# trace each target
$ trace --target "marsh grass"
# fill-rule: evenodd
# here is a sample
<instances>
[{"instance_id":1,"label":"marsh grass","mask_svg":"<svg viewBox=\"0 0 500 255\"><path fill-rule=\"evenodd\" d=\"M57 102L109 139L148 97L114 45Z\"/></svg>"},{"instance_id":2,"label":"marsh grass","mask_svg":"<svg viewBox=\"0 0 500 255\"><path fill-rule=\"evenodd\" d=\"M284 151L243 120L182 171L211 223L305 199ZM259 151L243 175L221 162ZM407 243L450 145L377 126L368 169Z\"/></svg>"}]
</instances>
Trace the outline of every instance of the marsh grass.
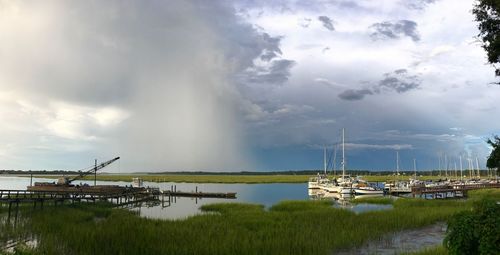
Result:
<instances>
[{"instance_id":1,"label":"marsh grass","mask_svg":"<svg viewBox=\"0 0 500 255\"><path fill-rule=\"evenodd\" d=\"M112 209L107 204L87 205L70 205L44 208L33 212L29 219L31 226L25 230L35 234L40 242L36 253L45 254L330 254L336 250L358 246L369 240L377 239L388 233L411 228L415 228L446 220L455 213L472 208L472 202L485 196L500 198L498 191L470 192L471 200L444 200L398 199L393 202L394 210L368 212L357 215L350 211L333 207L329 201L284 201L273 206L267 210L261 205L236 203L227 203L204 205L201 210L213 213L198 215L182 220L158 220L141 218L132 212L121 209Z\"/></svg>"},{"instance_id":2,"label":"marsh grass","mask_svg":"<svg viewBox=\"0 0 500 255\"><path fill-rule=\"evenodd\" d=\"M362 203L379 204L385 204L383 205L393 204L393 202L397 199L394 199L390 197L369 197L365 198L357 198L352 200L351 203L356 204Z\"/></svg>"},{"instance_id":3,"label":"marsh grass","mask_svg":"<svg viewBox=\"0 0 500 255\"><path fill-rule=\"evenodd\" d=\"M97 175L97 180L104 181L118 181L131 182L133 177L137 177L141 178L145 181L154 182L166 182L189 183L244 183L248 184L267 183L306 183L311 176L312 175L230 175L151 175L104 175ZM386 175L378 176L372 175L374 176L363 176L364 179L371 182L383 182L396 179L401 180L408 180L408 176L392 176ZM436 180L440 178L436 176L424 176L419 178L422 180ZM56 179L60 176L48 175L37 175L36 177ZM94 176L88 176L82 179L85 180L93 180Z\"/></svg>"},{"instance_id":4,"label":"marsh grass","mask_svg":"<svg viewBox=\"0 0 500 255\"><path fill-rule=\"evenodd\" d=\"M441 246L437 246L423 249L419 251L411 253L404 253L400 255L447 255L449 254L447 250L444 246L440 245Z\"/></svg>"}]
</instances>

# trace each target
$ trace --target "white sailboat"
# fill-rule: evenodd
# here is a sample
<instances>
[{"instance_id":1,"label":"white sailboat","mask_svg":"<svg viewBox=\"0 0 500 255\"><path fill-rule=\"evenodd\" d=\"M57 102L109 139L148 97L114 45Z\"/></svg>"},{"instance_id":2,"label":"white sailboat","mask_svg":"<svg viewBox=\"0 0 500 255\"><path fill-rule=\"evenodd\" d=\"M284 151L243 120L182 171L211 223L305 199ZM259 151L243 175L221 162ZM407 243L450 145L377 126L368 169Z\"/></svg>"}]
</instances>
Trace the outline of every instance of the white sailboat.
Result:
<instances>
[{"instance_id":1,"label":"white sailboat","mask_svg":"<svg viewBox=\"0 0 500 255\"><path fill-rule=\"evenodd\" d=\"M326 152L326 147L324 147L324 174L322 175L318 173L316 177L313 177L309 178L308 185L308 189L321 189L330 182L330 181L327 176L327 171Z\"/></svg>"},{"instance_id":2,"label":"white sailboat","mask_svg":"<svg viewBox=\"0 0 500 255\"><path fill-rule=\"evenodd\" d=\"M352 181L351 177L345 174L345 164L346 166L345 159L345 130L343 127L342 132L342 176L336 181L338 181L339 189L339 193L344 194L352 194L353 192L352 185Z\"/></svg>"},{"instance_id":3,"label":"white sailboat","mask_svg":"<svg viewBox=\"0 0 500 255\"><path fill-rule=\"evenodd\" d=\"M393 183L386 183L384 186L385 189L388 190L389 193L411 193L411 188L409 182L400 181L395 179ZM395 151L397 152L397 160L396 175L396 179L399 175L399 151Z\"/></svg>"},{"instance_id":4,"label":"white sailboat","mask_svg":"<svg viewBox=\"0 0 500 255\"><path fill-rule=\"evenodd\" d=\"M355 194L358 195L383 195L384 193L384 191L382 190L380 190L370 186L365 186L363 187L357 187L353 189Z\"/></svg>"}]
</instances>

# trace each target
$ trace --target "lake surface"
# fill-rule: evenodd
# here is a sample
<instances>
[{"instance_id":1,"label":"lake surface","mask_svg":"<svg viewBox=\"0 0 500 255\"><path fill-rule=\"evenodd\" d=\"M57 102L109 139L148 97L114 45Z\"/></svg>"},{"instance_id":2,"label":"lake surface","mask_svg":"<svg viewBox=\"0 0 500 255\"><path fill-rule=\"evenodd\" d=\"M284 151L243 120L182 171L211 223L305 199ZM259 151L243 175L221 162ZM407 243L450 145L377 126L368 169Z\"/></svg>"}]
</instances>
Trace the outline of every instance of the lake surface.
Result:
<instances>
[{"instance_id":1,"label":"lake surface","mask_svg":"<svg viewBox=\"0 0 500 255\"><path fill-rule=\"evenodd\" d=\"M178 183L166 182L162 183L148 182L144 182L144 186L157 187L163 190L171 190L174 186L177 191L194 191L196 190L204 192L237 192L236 199L206 198L190 198L182 197L172 198L170 203L142 203L141 206L127 208L130 210L138 212L140 216L149 218L168 219L180 219L202 213L199 209L202 205L214 203L224 203L233 202L262 204L267 208L284 200L300 200L317 199L316 195L308 193L307 183L289 184L283 183L261 184L226 184L192 183ZM355 205L348 203L349 199L333 196L328 198L337 202L333 206L349 209L357 213L361 213L367 211L392 209L392 205L357 204ZM30 177L0 176L0 189L25 190L30 183ZM96 181L98 185L119 185L123 186L132 184L129 182ZM33 182L52 182L57 181L54 179L38 178L33 178ZM93 186L93 181L75 181L74 184L86 183Z\"/></svg>"},{"instance_id":2,"label":"lake surface","mask_svg":"<svg viewBox=\"0 0 500 255\"><path fill-rule=\"evenodd\" d=\"M166 182L162 183L144 182L144 186L158 187L162 190L170 190L174 185L177 191L194 191L196 190L204 192L237 192L237 199L205 198L190 198L178 197L172 200L170 206L166 207L157 204L152 206L152 204L144 203L142 207L134 208L130 209L139 212L141 216L151 218L176 219L183 218L200 213L199 208L201 205L213 203L225 203L230 202L253 203L260 204L269 207L283 200L304 200L309 199L307 183L291 184L282 183L268 184L225 184L191 183L176 183ZM0 176L0 189L10 189L25 190L30 184L30 177L4 177ZM97 181L97 185L119 185L123 186L132 184L129 182L121 182ZM33 178L33 182L51 182L56 181L55 179ZM93 186L93 181L75 181L74 184L86 183Z\"/></svg>"}]
</instances>

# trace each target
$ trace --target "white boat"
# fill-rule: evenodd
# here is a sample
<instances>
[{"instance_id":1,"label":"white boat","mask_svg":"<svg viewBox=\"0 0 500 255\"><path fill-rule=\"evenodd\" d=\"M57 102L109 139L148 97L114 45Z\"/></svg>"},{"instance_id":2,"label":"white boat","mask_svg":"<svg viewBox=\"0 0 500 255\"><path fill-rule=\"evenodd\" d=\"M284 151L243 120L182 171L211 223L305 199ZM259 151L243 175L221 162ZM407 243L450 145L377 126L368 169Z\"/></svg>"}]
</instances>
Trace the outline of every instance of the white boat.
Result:
<instances>
[{"instance_id":1,"label":"white boat","mask_svg":"<svg viewBox=\"0 0 500 255\"><path fill-rule=\"evenodd\" d=\"M132 187L136 188L140 188L143 187L143 179L141 178L133 178L132 185Z\"/></svg>"},{"instance_id":2,"label":"white boat","mask_svg":"<svg viewBox=\"0 0 500 255\"><path fill-rule=\"evenodd\" d=\"M326 152L326 148L324 148L324 174L322 175L318 173L316 177L313 177L309 178L308 185L308 189L322 189L323 187L324 186L332 182L327 178L327 171Z\"/></svg>"},{"instance_id":3,"label":"white boat","mask_svg":"<svg viewBox=\"0 0 500 255\"><path fill-rule=\"evenodd\" d=\"M351 194L353 193L352 184L352 178L349 176L345 174L345 164L346 166L345 159L345 129L342 129L342 176L337 180L339 187L339 193L344 195Z\"/></svg>"},{"instance_id":4,"label":"white boat","mask_svg":"<svg viewBox=\"0 0 500 255\"><path fill-rule=\"evenodd\" d=\"M327 177L326 175L322 175L318 174L318 176L309 178L308 185L308 189L322 189L323 186L329 183L330 183L330 181Z\"/></svg>"},{"instance_id":5,"label":"white boat","mask_svg":"<svg viewBox=\"0 0 500 255\"><path fill-rule=\"evenodd\" d=\"M354 188L354 193L357 195L379 195L377 194L383 195L384 193L384 191L382 190L376 189L373 187L367 186L365 187L360 187Z\"/></svg>"},{"instance_id":6,"label":"white boat","mask_svg":"<svg viewBox=\"0 0 500 255\"><path fill-rule=\"evenodd\" d=\"M361 179L358 176L357 179L353 185L352 184L353 189L353 193L356 195L369 195L367 194L377 195L384 194L384 191L371 186L366 181Z\"/></svg>"},{"instance_id":7,"label":"white boat","mask_svg":"<svg viewBox=\"0 0 500 255\"><path fill-rule=\"evenodd\" d=\"M330 184L326 184L322 186L322 189L327 192L330 193L340 193L341 189L342 188L335 183L328 183Z\"/></svg>"},{"instance_id":8,"label":"white boat","mask_svg":"<svg viewBox=\"0 0 500 255\"><path fill-rule=\"evenodd\" d=\"M353 188L351 187L340 187L339 193L344 195L347 194L352 194L353 192Z\"/></svg>"}]
</instances>

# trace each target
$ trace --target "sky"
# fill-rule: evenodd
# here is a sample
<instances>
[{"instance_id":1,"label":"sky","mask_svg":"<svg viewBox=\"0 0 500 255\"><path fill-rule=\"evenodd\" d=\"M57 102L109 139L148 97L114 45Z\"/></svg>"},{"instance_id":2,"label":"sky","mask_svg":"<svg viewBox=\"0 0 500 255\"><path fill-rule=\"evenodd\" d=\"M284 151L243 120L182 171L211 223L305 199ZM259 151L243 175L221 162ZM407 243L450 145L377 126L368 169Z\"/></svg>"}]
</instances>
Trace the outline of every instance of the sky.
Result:
<instances>
[{"instance_id":1,"label":"sky","mask_svg":"<svg viewBox=\"0 0 500 255\"><path fill-rule=\"evenodd\" d=\"M0 2L0 169L55 169L76 170L90 166L95 158L104 161L120 155L121 160L104 170L109 172L168 171L258 171L322 169L324 147L337 170L341 159L341 132L345 128L346 169L391 170L396 169L396 151L400 156L400 170L412 170L415 158L418 170L445 168L445 157L449 170L459 166L461 156L466 169L468 158L476 159L483 169L490 150L484 140L500 132L499 86L492 83L498 82L477 37L478 30L472 14L473 0L399 0L263 1L259 0L235 1L170 0L166 1L7 1Z\"/></svg>"}]
</instances>

